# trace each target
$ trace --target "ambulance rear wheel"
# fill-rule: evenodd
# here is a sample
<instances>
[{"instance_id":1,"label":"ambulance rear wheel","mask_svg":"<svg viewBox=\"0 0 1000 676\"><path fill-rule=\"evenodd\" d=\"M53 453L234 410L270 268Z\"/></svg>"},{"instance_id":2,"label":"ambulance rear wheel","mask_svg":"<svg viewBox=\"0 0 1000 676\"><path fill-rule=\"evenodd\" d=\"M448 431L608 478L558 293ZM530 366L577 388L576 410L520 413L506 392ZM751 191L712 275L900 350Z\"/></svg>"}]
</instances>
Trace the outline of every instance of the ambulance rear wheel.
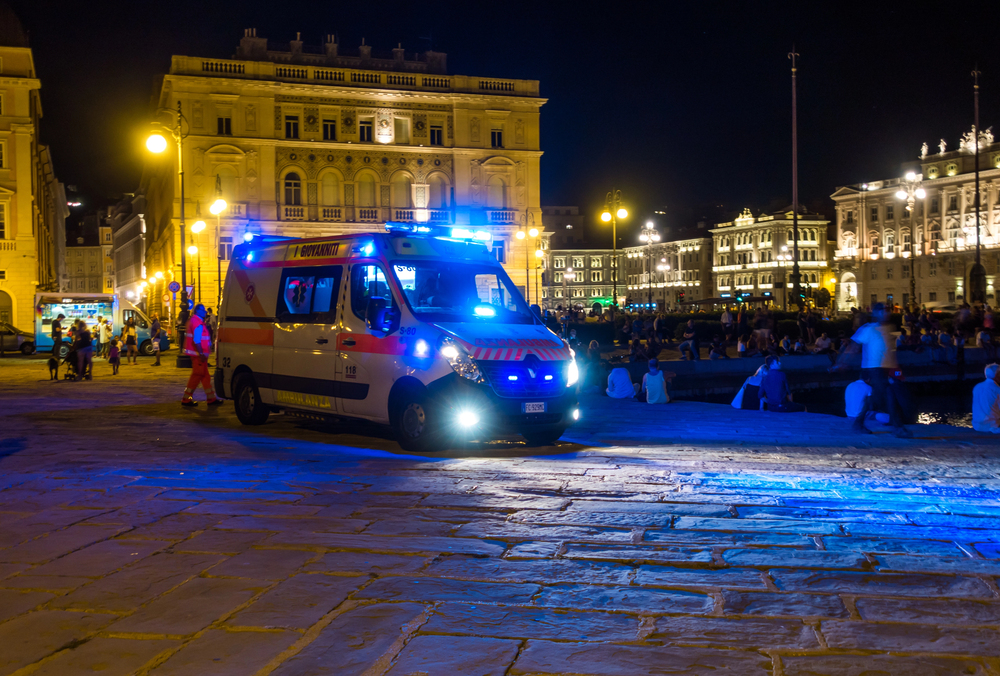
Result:
<instances>
[{"instance_id":1,"label":"ambulance rear wheel","mask_svg":"<svg viewBox=\"0 0 1000 676\"><path fill-rule=\"evenodd\" d=\"M409 452L421 453L439 450L441 441L441 437L434 410L429 404L427 394L420 392L413 392L403 396L395 410L391 420L392 427L397 441L403 449Z\"/></svg>"},{"instance_id":2,"label":"ambulance rear wheel","mask_svg":"<svg viewBox=\"0 0 1000 676\"><path fill-rule=\"evenodd\" d=\"M554 444L563 434L568 428L560 425L555 427L542 429L522 434L528 445L534 447L555 445Z\"/></svg>"},{"instance_id":3,"label":"ambulance rear wheel","mask_svg":"<svg viewBox=\"0 0 1000 676\"><path fill-rule=\"evenodd\" d=\"M244 373L237 376L233 389L233 395L236 415L242 424L249 425L260 425L266 423L271 409L261 401L259 391L252 375Z\"/></svg>"},{"instance_id":4,"label":"ambulance rear wheel","mask_svg":"<svg viewBox=\"0 0 1000 676\"><path fill-rule=\"evenodd\" d=\"M146 340L140 345L139 350L140 354L147 356L151 356L153 353L153 345L151 340Z\"/></svg>"}]
</instances>

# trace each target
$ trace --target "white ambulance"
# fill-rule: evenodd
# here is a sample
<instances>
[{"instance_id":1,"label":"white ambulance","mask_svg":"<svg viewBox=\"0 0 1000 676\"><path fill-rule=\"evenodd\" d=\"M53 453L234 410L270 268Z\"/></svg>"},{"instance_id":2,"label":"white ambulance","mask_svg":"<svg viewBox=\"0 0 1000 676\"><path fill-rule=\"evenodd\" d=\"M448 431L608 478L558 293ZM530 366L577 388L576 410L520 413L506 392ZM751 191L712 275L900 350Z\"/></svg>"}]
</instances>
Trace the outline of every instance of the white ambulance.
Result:
<instances>
[{"instance_id":1,"label":"white ambulance","mask_svg":"<svg viewBox=\"0 0 1000 676\"><path fill-rule=\"evenodd\" d=\"M234 400L237 416L245 425L263 424L273 410L313 417L362 419L390 425L403 449L420 452L443 448L459 439L481 439L518 433L534 446L552 443L578 418L577 395L578 372L572 350L533 313L487 246L489 232L462 228L386 224L386 232L313 239L254 238L236 248L226 279L219 322L215 384L218 394Z\"/></svg>"}]
</instances>

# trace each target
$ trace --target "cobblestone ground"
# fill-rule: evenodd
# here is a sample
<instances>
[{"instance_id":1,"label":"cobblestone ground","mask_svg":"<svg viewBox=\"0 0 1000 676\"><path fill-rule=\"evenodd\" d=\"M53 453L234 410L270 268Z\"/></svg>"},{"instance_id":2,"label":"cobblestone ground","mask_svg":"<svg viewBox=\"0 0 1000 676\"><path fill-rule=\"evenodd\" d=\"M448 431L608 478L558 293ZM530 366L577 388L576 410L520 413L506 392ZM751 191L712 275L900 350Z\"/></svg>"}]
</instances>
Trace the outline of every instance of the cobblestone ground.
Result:
<instances>
[{"instance_id":1,"label":"cobblestone ground","mask_svg":"<svg viewBox=\"0 0 1000 676\"><path fill-rule=\"evenodd\" d=\"M326 428L275 415L263 428L240 427L229 404L220 410L182 410L177 403L185 374L171 367L125 366L116 378L102 362L93 383L48 382L43 360L6 359L0 370L0 674L300 675L735 674L740 676L1000 674L1000 512L997 444L992 438L942 427L917 428L917 440L903 441L884 435L845 438L843 419L808 414L781 416L685 402L660 408L589 398L582 422L557 448L529 449L515 442L480 445L425 458L402 454L380 429Z\"/></svg>"}]
</instances>

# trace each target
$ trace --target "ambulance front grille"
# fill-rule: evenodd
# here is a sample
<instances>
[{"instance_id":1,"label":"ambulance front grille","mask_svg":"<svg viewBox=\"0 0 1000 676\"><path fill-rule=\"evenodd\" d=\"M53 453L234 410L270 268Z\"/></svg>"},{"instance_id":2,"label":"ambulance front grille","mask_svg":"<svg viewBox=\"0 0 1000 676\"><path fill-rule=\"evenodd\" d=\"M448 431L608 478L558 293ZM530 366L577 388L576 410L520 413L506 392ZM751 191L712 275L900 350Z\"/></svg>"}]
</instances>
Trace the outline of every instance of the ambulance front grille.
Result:
<instances>
[{"instance_id":1,"label":"ambulance front grille","mask_svg":"<svg viewBox=\"0 0 1000 676\"><path fill-rule=\"evenodd\" d=\"M498 396L505 398L539 398L559 396L565 389L565 379L566 361L552 361L544 362L530 356L529 359L520 361L491 361L481 360L476 363L486 376Z\"/></svg>"}]
</instances>

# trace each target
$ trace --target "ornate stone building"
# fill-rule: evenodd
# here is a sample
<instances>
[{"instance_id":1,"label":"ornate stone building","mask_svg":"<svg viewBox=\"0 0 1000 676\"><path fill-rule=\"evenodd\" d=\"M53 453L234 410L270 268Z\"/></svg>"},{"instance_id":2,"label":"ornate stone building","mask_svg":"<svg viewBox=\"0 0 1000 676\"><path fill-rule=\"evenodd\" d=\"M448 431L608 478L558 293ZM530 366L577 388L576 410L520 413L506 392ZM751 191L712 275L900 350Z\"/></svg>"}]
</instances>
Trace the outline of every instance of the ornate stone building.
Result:
<instances>
[{"instance_id":1,"label":"ornate stone building","mask_svg":"<svg viewBox=\"0 0 1000 676\"><path fill-rule=\"evenodd\" d=\"M39 130L42 113L40 94L41 83L37 77L27 35L18 19L5 3L0 3L0 321L9 321L19 328L31 331L34 324L34 296L37 291L59 291L62 262L57 254L64 248L66 205L65 191L55 178L49 148L39 143Z\"/></svg>"},{"instance_id":2,"label":"ornate stone building","mask_svg":"<svg viewBox=\"0 0 1000 676\"><path fill-rule=\"evenodd\" d=\"M538 82L447 74L445 54L429 52L409 56L402 48L393 49L390 59L378 57L364 44L347 56L331 36L318 48L296 40L281 49L247 29L233 59L174 56L159 93L160 122L174 122L178 105L185 119L184 162L187 225L203 219L208 227L199 234L186 233L186 246L193 243L212 260L219 251L225 257L247 232L306 237L379 229L386 220L490 226L497 253L518 286L525 287L523 249L512 245L513 233L529 218L541 228L539 203L539 112L543 103ZM146 266L148 273L164 272L165 281L180 278L179 194L175 147L148 161L141 189L148 201ZM230 208L217 222L207 209L216 198L218 185ZM215 290L215 264L206 264L202 255L202 286ZM163 290L157 285L150 295L155 309ZM215 305L214 293L202 295L208 305Z\"/></svg>"},{"instance_id":3,"label":"ornate stone building","mask_svg":"<svg viewBox=\"0 0 1000 676\"><path fill-rule=\"evenodd\" d=\"M716 297L731 298L740 293L754 297L773 298L777 305L784 307L794 301L791 297L794 241L793 234L793 214L791 210L754 217L748 208L734 221L717 224L712 230L714 257L712 270L714 279ZM798 218L799 238L798 242L801 285L813 293L823 286L833 295L835 282L829 273L829 254L827 240L828 220L820 215L803 211Z\"/></svg>"},{"instance_id":4,"label":"ornate stone building","mask_svg":"<svg viewBox=\"0 0 1000 676\"><path fill-rule=\"evenodd\" d=\"M836 208L837 239L835 257L838 268L838 303L841 309L884 302L905 306L912 300L929 307L957 305L967 300L968 272L975 261L976 225L974 174L976 142L971 131L964 135L956 149L949 151L943 138L932 155L926 143L921 149L920 160L903 166L902 177L837 188L832 197ZM1000 147L989 130L980 133L980 233L981 258L987 272L987 303L996 305L996 285L1000 275Z\"/></svg>"}]
</instances>

